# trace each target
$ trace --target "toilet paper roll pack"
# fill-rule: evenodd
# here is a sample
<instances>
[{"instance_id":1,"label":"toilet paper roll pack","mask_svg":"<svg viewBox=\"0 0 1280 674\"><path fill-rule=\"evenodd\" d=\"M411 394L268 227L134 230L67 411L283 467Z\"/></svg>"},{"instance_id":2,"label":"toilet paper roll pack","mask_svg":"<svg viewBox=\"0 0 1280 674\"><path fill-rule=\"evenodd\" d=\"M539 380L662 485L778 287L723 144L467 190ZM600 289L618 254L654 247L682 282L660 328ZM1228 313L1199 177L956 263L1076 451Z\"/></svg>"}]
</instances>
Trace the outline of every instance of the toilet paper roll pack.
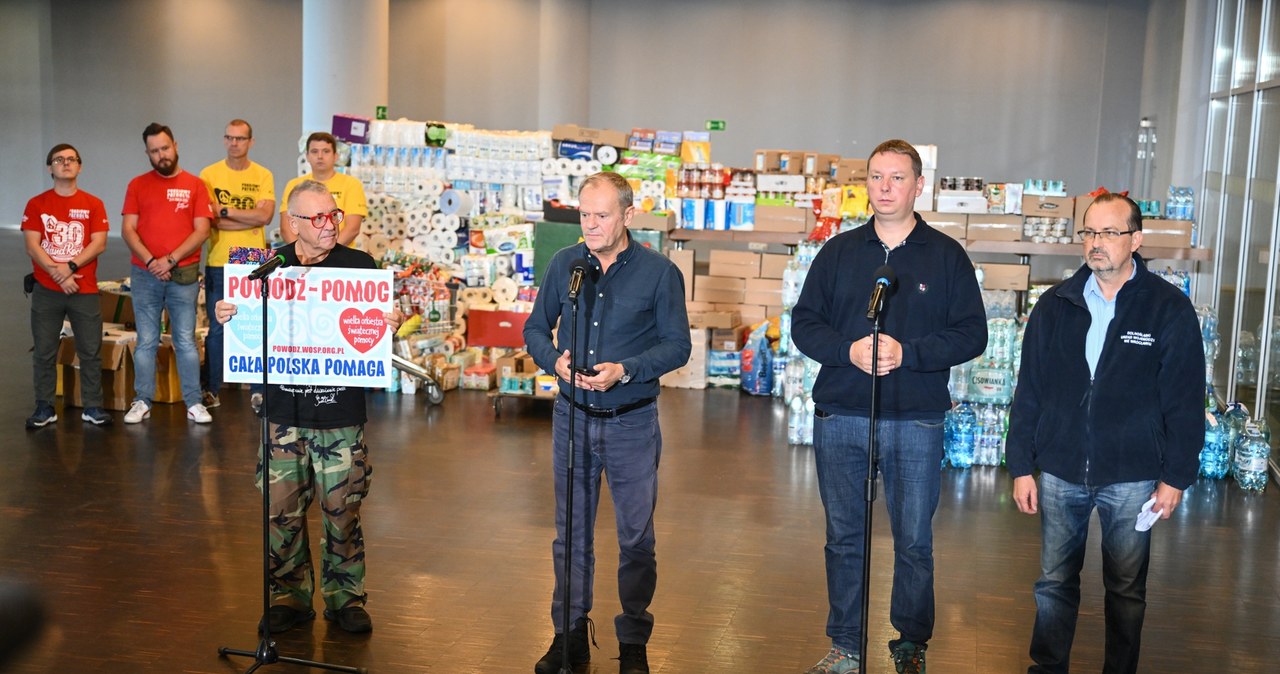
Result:
<instances>
[{"instance_id":1,"label":"toilet paper roll pack","mask_svg":"<svg viewBox=\"0 0 1280 674\"><path fill-rule=\"evenodd\" d=\"M460 215L464 216L471 213L474 203L470 194L464 191L451 189L446 191L441 195L440 204L440 211L447 215Z\"/></svg>"}]
</instances>

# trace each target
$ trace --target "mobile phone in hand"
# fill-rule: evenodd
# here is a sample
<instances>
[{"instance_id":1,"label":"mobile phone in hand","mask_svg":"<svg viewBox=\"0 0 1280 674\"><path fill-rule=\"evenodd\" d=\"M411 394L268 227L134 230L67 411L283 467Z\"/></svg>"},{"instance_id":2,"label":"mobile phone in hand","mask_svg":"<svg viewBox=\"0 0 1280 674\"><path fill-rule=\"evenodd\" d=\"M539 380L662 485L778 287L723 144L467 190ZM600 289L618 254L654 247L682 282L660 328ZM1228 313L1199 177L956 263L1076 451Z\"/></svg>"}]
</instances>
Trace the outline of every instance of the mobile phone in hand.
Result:
<instances>
[{"instance_id":1,"label":"mobile phone in hand","mask_svg":"<svg viewBox=\"0 0 1280 674\"><path fill-rule=\"evenodd\" d=\"M587 377L591 377L595 376L599 374L598 370L590 367L584 367L580 366L575 369L576 373L582 376Z\"/></svg>"}]
</instances>

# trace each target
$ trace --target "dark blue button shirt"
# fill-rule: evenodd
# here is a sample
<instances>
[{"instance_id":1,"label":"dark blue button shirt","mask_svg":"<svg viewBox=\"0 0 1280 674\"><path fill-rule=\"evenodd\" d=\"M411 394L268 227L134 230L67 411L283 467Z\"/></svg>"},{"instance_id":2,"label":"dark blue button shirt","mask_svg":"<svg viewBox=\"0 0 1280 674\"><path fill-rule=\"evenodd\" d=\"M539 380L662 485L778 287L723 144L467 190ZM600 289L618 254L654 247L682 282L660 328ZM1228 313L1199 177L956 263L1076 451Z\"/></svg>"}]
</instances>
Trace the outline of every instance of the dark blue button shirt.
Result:
<instances>
[{"instance_id":1,"label":"dark blue button shirt","mask_svg":"<svg viewBox=\"0 0 1280 674\"><path fill-rule=\"evenodd\" d=\"M620 363L631 377L629 384L620 383L603 392L578 389L575 395L579 401L597 408L614 408L659 395L659 377L686 364L692 347L684 298L684 279L678 268L666 256L635 243L628 232L628 246L603 275L599 260L581 243L559 250L549 263L532 312L525 325L524 336L529 353L540 368L554 375L556 360L570 347L572 307L567 295L572 261L585 258L593 269L579 294L577 362L582 367L604 362ZM561 393L570 395L571 383L559 380ZM561 317L554 344L552 340L552 329Z\"/></svg>"}]
</instances>

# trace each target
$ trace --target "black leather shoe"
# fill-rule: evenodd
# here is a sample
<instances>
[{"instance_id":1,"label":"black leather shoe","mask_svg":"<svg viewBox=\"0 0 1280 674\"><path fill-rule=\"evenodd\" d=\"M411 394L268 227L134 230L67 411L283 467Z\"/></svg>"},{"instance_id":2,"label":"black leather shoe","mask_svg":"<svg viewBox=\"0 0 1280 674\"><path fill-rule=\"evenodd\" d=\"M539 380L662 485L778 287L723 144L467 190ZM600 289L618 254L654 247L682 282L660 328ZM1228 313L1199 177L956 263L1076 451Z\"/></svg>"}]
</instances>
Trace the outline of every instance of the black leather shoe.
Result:
<instances>
[{"instance_id":1,"label":"black leather shoe","mask_svg":"<svg viewBox=\"0 0 1280 674\"><path fill-rule=\"evenodd\" d=\"M647 652L645 644L635 644L619 643L619 674L649 674L650 670L647 661Z\"/></svg>"},{"instance_id":2,"label":"black leather shoe","mask_svg":"<svg viewBox=\"0 0 1280 674\"><path fill-rule=\"evenodd\" d=\"M569 665L571 669L585 664L590 661L590 644L594 644L594 636L588 636L588 626L594 627L589 619L582 619L568 632L569 658ZM550 647L547 652L535 666L534 670L536 674L558 674L562 670L564 650L564 634L556 634Z\"/></svg>"},{"instance_id":3,"label":"black leather shoe","mask_svg":"<svg viewBox=\"0 0 1280 674\"><path fill-rule=\"evenodd\" d=\"M328 620L333 621L343 630L350 633L366 633L372 630L371 618L365 609L359 605L351 605L338 610L326 609L323 616Z\"/></svg>"},{"instance_id":4,"label":"black leather shoe","mask_svg":"<svg viewBox=\"0 0 1280 674\"><path fill-rule=\"evenodd\" d=\"M279 634L290 630L300 624L315 619L315 611L310 609L302 610L286 605L273 605L269 609L264 620L270 627L271 634ZM263 622L259 623L259 632L263 633Z\"/></svg>"}]
</instances>

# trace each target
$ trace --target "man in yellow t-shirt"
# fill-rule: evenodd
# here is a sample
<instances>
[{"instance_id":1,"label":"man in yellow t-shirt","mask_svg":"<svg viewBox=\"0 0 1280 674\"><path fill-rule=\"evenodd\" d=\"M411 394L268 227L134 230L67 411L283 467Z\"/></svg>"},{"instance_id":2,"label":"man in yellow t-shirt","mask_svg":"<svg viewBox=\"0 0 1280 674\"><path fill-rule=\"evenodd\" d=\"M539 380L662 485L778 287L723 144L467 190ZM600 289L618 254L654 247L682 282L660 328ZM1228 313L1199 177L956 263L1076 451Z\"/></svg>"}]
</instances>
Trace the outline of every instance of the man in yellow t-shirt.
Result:
<instances>
[{"instance_id":1,"label":"man in yellow t-shirt","mask_svg":"<svg viewBox=\"0 0 1280 674\"><path fill-rule=\"evenodd\" d=\"M343 222L339 226L337 243L348 247L360 232L362 220L368 215L367 202L362 183L352 176L337 172L335 168L337 141L333 135L325 132L315 132L308 137L306 148L306 158L313 172L294 179L287 184L280 203L287 204L289 195L295 186L306 180L314 180L325 185L344 214ZM296 237L285 224L287 206L281 208L281 233L285 243L293 243Z\"/></svg>"},{"instance_id":2,"label":"man in yellow t-shirt","mask_svg":"<svg viewBox=\"0 0 1280 674\"><path fill-rule=\"evenodd\" d=\"M218 395L223 382L223 327L213 314L215 305L223 296L223 268L228 262L230 249L234 247L266 248L264 228L273 218L275 205L274 180L270 171L249 159L248 154L254 143L251 124L243 120L235 119L226 125L223 138L227 158L203 169L199 175L209 192L215 214L209 237L209 247L205 272L206 309L209 316L209 331L206 340L207 380L202 398L206 409L220 405Z\"/></svg>"}]
</instances>

